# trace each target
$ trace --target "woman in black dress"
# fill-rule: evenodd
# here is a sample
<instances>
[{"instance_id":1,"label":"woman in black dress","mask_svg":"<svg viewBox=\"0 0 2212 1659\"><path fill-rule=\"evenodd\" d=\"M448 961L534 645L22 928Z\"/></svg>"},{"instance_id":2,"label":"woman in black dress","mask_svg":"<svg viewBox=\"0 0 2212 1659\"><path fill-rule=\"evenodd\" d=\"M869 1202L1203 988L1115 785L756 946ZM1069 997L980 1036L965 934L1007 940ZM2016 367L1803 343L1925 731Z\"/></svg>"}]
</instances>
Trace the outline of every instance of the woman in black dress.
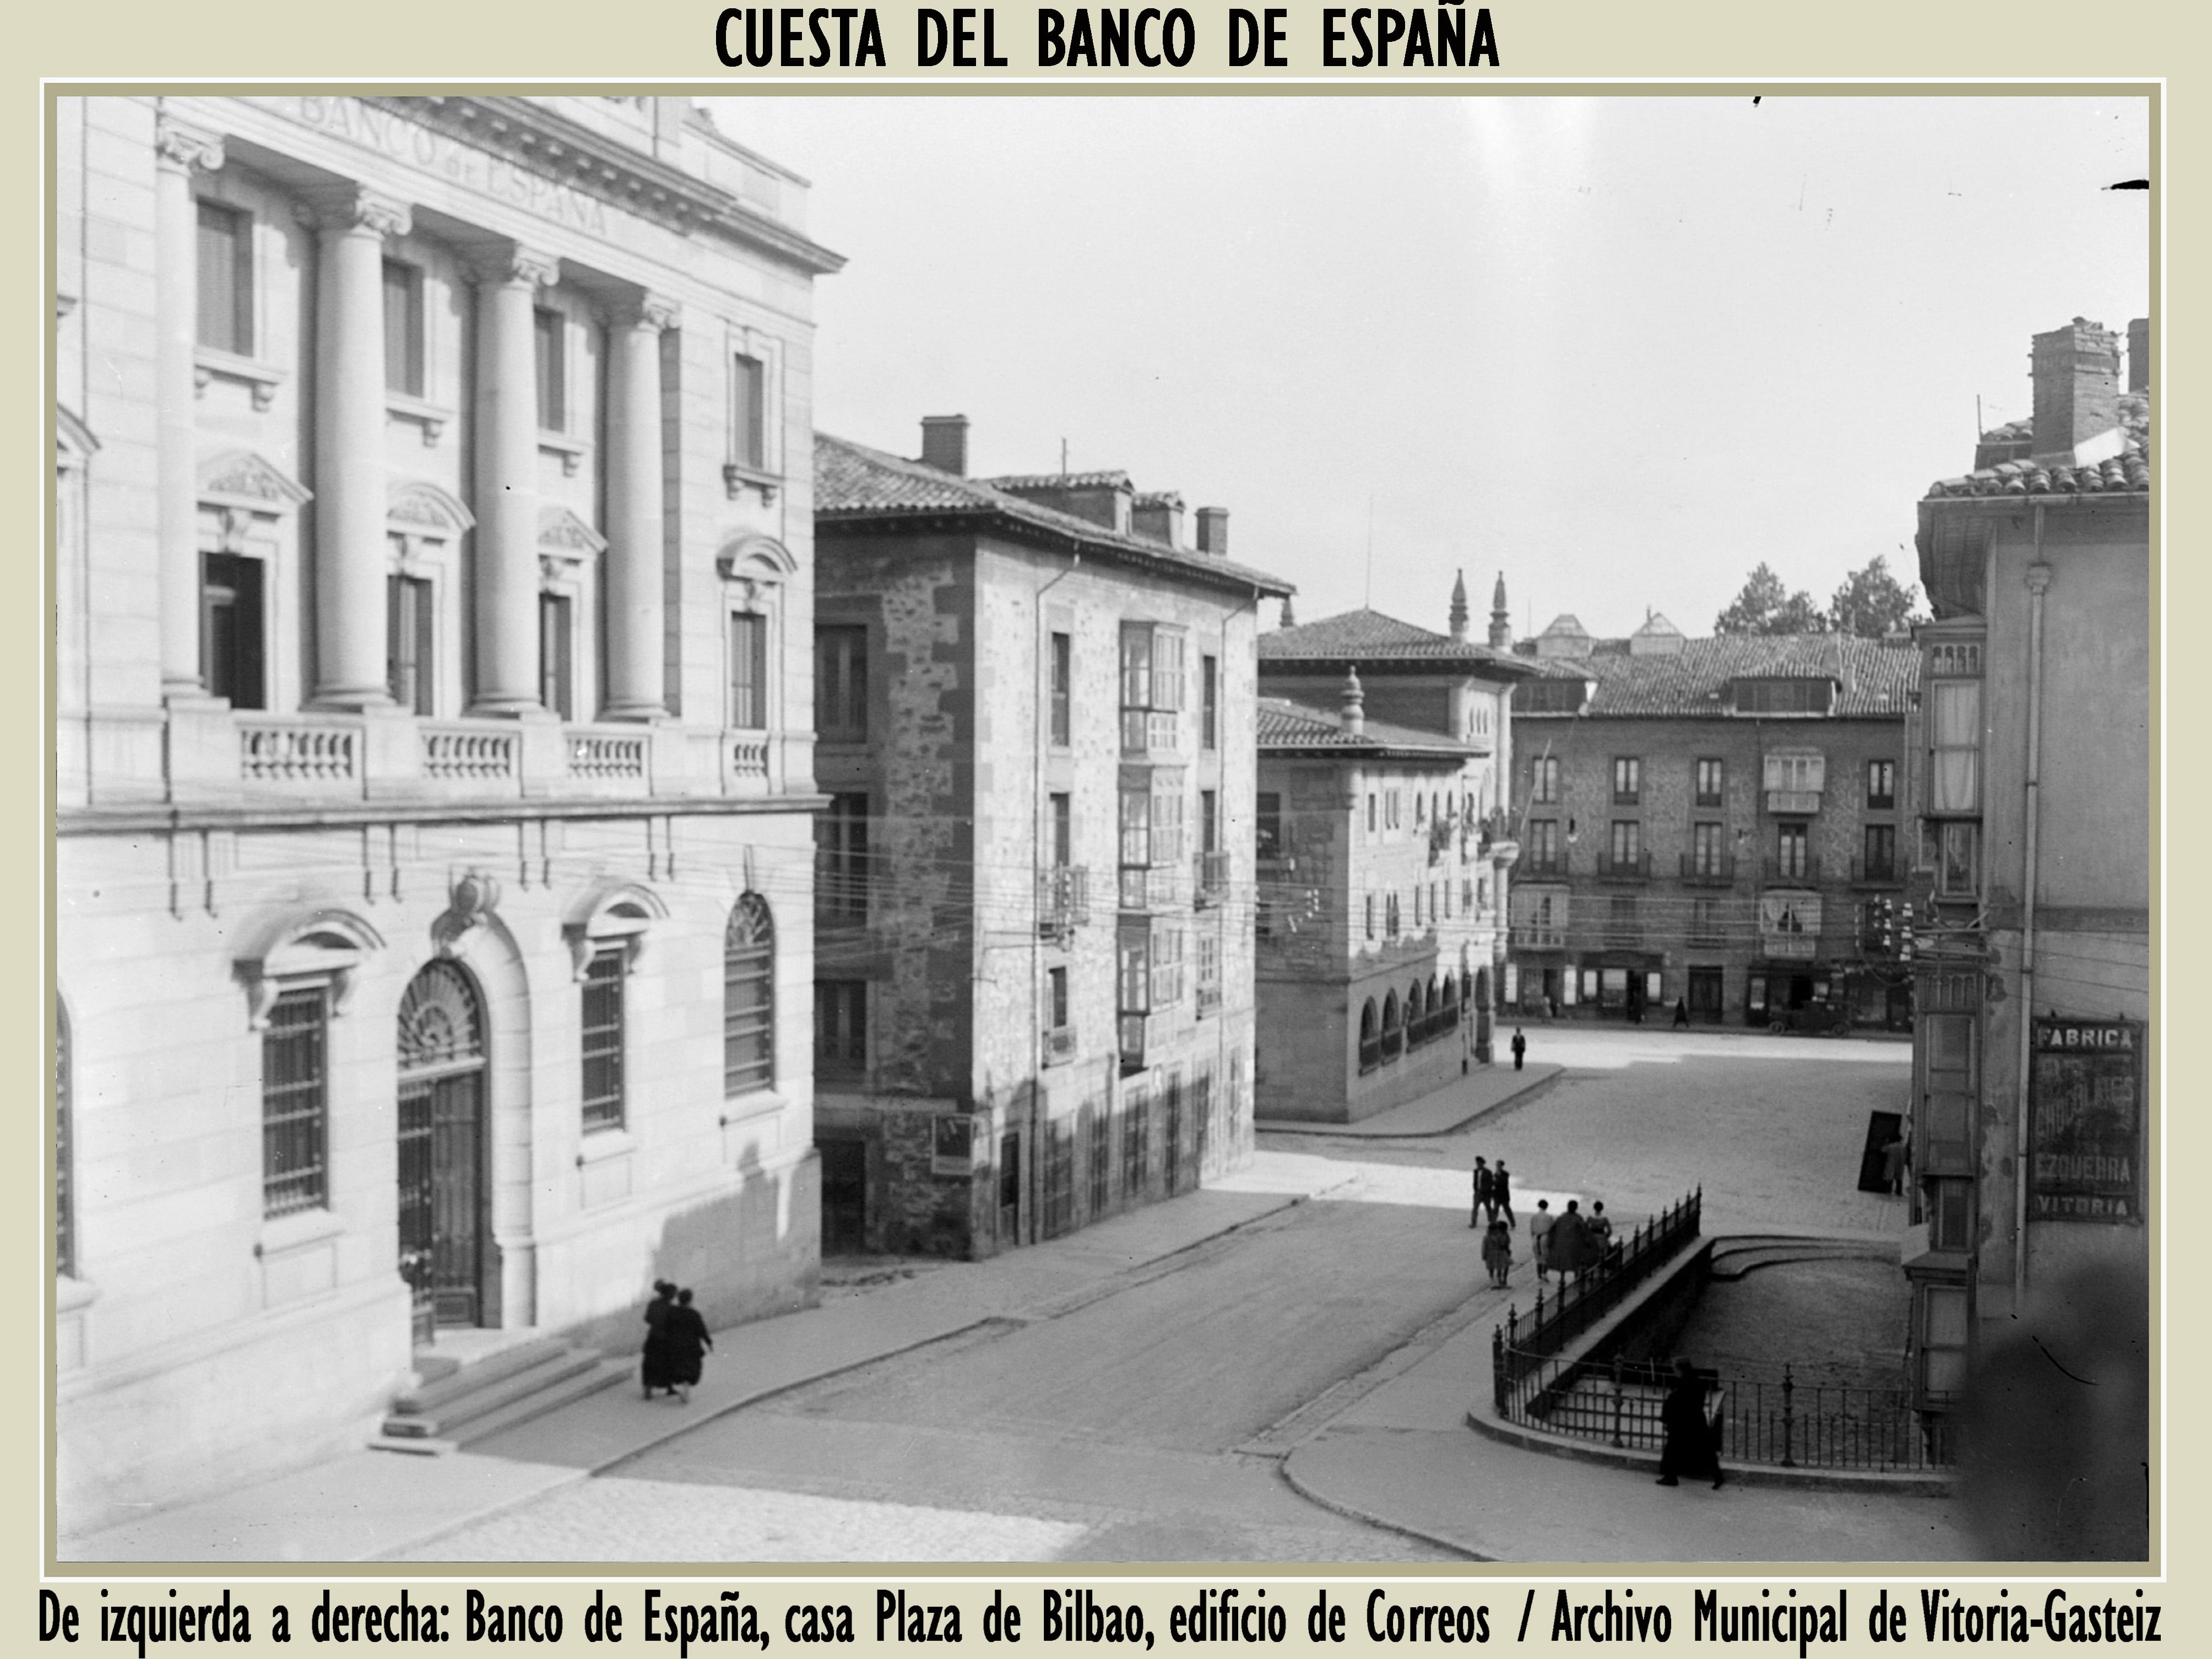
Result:
<instances>
[{"instance_id":1,"label":"woman in black dress","mask_svg":"<svg viewBox=\"0 0 2212 1659\"><path fill-rule=\"evenodd\" d=\"M670 1317L675 1308L676 1286L670 1281L654 1281L654 1299L647 1305L643 1316L648 1330L642 1349L641 1374L644 1399L652 1400L657 1389L673 1391L673 1380L670 1374L670 1354L667 1334Z\"/></svg>"},{"instance_id":2,"label":"woman in black dress","mask_svg":"<svg viewBox=\"0 0 2212 1659\"><path fill-rule=\"evenodd\" d=\"M670 1378L679 1398L688 1402L690 1388L698 1383L702 1372L704 1351L712 1350L713 1341L702 1316L692 1304L693 1293L688 1287L678 1293L676 1304L668 1316L666 1335Z\"/></svg>"},{"instance_id":3,"label":"woman in black dress","mask_svg":"<svg viewBox=\"0 0 2212 1659\"><path fill-rule=\"evenodd\" d=\"M1705 1413L1707 1382L1687 1358L1677 1358L1674 1363L1676 1375L1662 1407L1662 1421L1664 1435L1658 1485L1679 1486L1681 1474L1701 1479L1710 1476L1713 1488L1720 1488L1724 1481L1718 1459L1717 1438Z\"/></svg>"}]
</instances>

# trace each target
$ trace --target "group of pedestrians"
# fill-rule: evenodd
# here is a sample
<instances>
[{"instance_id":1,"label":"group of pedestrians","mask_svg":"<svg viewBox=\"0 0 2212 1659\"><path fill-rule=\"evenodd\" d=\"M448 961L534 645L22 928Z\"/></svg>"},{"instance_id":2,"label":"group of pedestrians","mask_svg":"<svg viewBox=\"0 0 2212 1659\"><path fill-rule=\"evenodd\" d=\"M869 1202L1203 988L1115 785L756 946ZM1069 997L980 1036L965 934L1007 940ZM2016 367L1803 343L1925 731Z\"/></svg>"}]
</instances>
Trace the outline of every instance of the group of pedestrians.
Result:
<instances>
[{"instance_id":1,"label":"group of pedestrians","mask_svg":"<svg viewBox=\"0 0 2212 1659\"><path fill-rule=\"evenodd\" d=\"M665 1280L656 1280L654 1299L647 1304L643 1316L648 1332L643 1346L641 1372L644 1399L653 1400L657 1391L665 1391L688 1403L690 1389L702 1380L704 1353L714 1346L703 1317L693 1305L693 1291Z\"/></svg>"},{"instance_id":2,"label":"group of pedestrians","mask_svg":"<svg viewBox=\"0 0 2212 1659\"><path fill-rule=\"evenodd\" d=\"M1556 1270L1562 1274L1583 1272L1601 1265L1613 1249L1613 1224L1600 1200L1584 1215L1577 1200L1568 1200L1564 1212L1553 1215L1548 1200L1538 1200L1530 1226L1531 1247L1540 1281ZM1492 1285L1504 1286L1513 1262L1512 1234L1515 1225L1510 1173L1502 1158L1493 1166L1480 1155L1474 1160L1470 1227L1484 1229L1481 1254Z\"/></svg>"}]
</instances>

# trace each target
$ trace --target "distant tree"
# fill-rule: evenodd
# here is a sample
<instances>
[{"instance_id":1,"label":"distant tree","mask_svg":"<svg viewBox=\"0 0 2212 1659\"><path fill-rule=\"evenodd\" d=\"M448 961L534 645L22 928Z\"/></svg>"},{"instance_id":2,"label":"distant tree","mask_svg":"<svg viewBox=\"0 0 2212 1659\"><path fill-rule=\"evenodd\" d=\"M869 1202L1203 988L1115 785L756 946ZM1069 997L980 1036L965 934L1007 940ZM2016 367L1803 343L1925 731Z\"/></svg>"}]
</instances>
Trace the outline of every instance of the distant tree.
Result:
<instances>
[{"instance_id":1,"label":"distant tree","mask_svg":"<svg viewBox=\"0 0 2212 1659\"><path fill-rule=\"evenodd\" d=\"M1919 589L1915 585L1900 585L1889 571L1885 556L1876 556L1863 569L1852 573L1832 597L1826 617L1834 631L1877 639L1922 619L1914 614Z\"/></svg>"},{"instance_id":2,"label":"distant tree","mask_svg":"<svg viewBox=\"0 0 2212 1659\"><path fill-rule=\"evenodd\" d=\"M1716 619L1713 631L1717 635L1769 635L1826 632L1828 620L1808 592L1789 592L1779 577L1763 561L1754 568L1734 600Z\"/></svg>"}]
</instances>

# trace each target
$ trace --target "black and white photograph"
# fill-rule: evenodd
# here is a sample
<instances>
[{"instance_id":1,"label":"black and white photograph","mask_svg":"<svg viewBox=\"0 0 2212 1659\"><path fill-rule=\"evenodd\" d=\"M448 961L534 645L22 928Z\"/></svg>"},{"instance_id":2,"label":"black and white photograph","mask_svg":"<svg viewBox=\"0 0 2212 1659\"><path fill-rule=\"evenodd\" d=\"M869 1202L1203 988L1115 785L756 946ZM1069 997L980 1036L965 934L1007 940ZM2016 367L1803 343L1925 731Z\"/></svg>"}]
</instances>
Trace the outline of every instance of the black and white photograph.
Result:
<instances>
[{"instance_id":1,"label":"black and white photograph","mask_svg":"<svg viewBox=\"0 0 2212 1659\"><path fill-rule=\"evenodd\" d=\"M700 88L191 84L49 88L53 1556L64 1563L2136 1563L2153 1556L2161 1173L2154 402L2161 394L2155 85L1468 87L1387 95L708 95Z\"/></svg>"}]
</instances>

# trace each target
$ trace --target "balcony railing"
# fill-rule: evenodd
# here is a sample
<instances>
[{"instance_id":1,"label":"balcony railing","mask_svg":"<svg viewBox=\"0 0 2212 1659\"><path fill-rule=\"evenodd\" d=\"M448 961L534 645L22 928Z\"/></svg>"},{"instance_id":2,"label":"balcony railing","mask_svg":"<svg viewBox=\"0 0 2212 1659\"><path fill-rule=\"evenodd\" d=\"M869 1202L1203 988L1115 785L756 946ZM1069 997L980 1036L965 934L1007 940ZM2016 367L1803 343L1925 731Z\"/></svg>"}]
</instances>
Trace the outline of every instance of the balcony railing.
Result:
<instances>
[{"instance_id":1,"label":"balcony railing","mask_svg":"<svg viewBox=\"0 0 2212 1659\"><path fill-rule=\"evenodd\" d=\"M1522 879L1535 878L1563 878L1568 874L1567 863L1564 852L1556 849L1549 851L1525 852L1518 866L1518 872Z\"/></svg>"},{"instance_id":2,"label":"balcony railing","mask_svg":"<svg viewBox=\"0 0 2212 1659\"><path fill-rule=\"evenodd\" d=\"M1650 879L1651 861L1650 852L1644 851L1624 856L1614 855L1609 849L1601 849L1597 855L1595 874L1601 879L1618 881L1644 881Z\"/></svg>"},{"instance_id":3,"label":"balcony railing","mask_svg":"<svg viewBox=\"0 0 2212 1659\"><path fill-rule=\"evenodd\" d=\"M1196 854L1194 863L1195 906L1205 907L1219 904L1228 892L1230 872L1230 859L1227 852L1218 850Z\"/></svg>"},{"instance_id":4,"label":"balcony railing","mask_svg":"<svg viewBox=\"0 0 2212 1659\"><path fill-rule=\"evenodd\" d=\"M238 726L240 779L249 783L323 785L357 782L362 775L362 733L357 726L302 719L258 716L240 718Z\"/></svg>"},{"instance_id":5,"label":"balcony railing","mask_svg":"<svg viewBox=\"0 0 2212 1659\"><path fill-rule=\"evenodd\" d=\"M1735 860L1732 854L1717 853L1700 855L1692 852L1680 855L1680 878L1684 884L1721 887L1733 884L1735 874Z\"/></svg>"},{"instance_id":6,"label":"balcony railing","mask_svg":"<svg viewBox=\"0 0 2212 1659\"><path fill-rule=\"evenodd\" d=\"M1851 867L1851 879L1854 884L1893 884L1901 881L1901 865L1894 855L1887 858L1868 859L1863 856L1854 857Z\"/></svg>"},{"instance_id":7,"label":"balcony railing","mask_svg":"<svg viewBox=\"0 0 2212 1659\"><path fill-rule=\"evenodd\" d=\"M1088 872L1086 866L1054 866L1039 873L1038 929L1042 937L1064 939L1076 928L1089 921Z\"/></svg>"},{"instance_id":8,"label":"balcony railing","mask_svg":"<svg viewBox=\"0 0 2212 1659\"><path fill-rule=\"evenodd\" d=\"M1764 878L1770 884L1797 885L1816 885L1820 880L1821 864L1818 855L1808 852L1802 855L1789 856L1768 854L1764 862Z\"/></svg>"},{"instance_id":9,"label":"balcony railing","mask_svg":"<svg viewBox=\"0 0 2212 1659\"><path fill-rule=\"evenodd\" d=\"M1820 791L1770 790L1765 792L1767 813L1771 816L1812 816L1820 811L1822 797Z\"/></svg>"},{"instance_id":10,"label":"balcony railing","mask_svg":"<svg viewBox=\"0 0 2212 1659\"><path fill-rule=\"evenodd\" d=\"M1069 1063L1076 1058L1078 1048L1077 1035L1072 1027L1060 1027L1046 1030L1043 1035L1043 1061L1048 1066Z\"/></svg>"},{"instance_id":11,"label":"balcony railing","mask_svg":"<svg viewBox=\"0 0 2212 1659\"><path fill-rule=\"evenodd\" d=\"M1565 929L1564 926L1516 926L1510 928L1510 944L1512 948L1522 949L1556 950L1565 948Z\"/></svg>"}]
</instances>

